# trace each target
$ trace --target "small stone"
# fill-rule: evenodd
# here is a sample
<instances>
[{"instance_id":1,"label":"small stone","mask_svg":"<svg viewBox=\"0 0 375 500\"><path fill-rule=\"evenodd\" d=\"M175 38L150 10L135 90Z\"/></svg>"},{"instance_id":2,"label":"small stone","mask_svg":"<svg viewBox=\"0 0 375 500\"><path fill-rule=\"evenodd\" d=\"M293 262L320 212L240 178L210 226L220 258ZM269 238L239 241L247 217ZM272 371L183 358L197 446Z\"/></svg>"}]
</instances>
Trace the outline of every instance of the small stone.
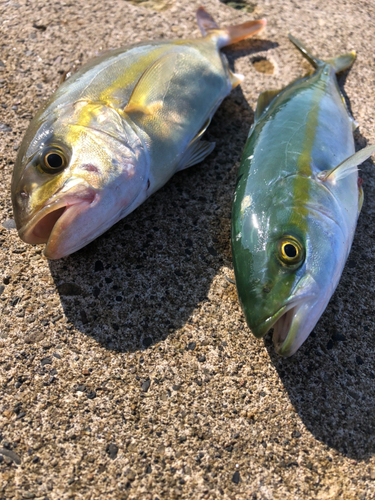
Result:
<instances>
[{"instance_id":1,"label":"small stone","mask_svg":"<svg viewBox=\"0 0 375 500\"><path fill-rule=\"evenodd\" d=\"M0 448L0 455L2 455L4 456L4 460L7 464L9 462L7 459L7 458L18 465L21 464L21 460L18 454L17 455L14 451L6 449L7 448Z\"/></svg>"},{"instance_id":2,"label":"small stone","mask_svg":"<svg viewBox=\"0 0 375 500\"><path fill-rule=\"evenodd\" d=\"M61 359L61 356L57 353L53 353L53 356L58 359Z\"/></svg>"},{"instance_id":3,"label":"small stone","mask_svg":"<svg viewBox=\"0 0 375 500\"><path fill-rule=\"evenodd\" d=\"M205 362L206 360L206 356L204 355L202 355L198 357L198 362Z\"/></svg>"},{"instance_id":4,"label":"small stone","mask_svg":"<svg viewBox=\"0 0 375 500\"><path fill-rule=\"evenodd\" d=\"M152 338L150 337L145 337L142 341L143 346L147 348L151 346L153 342Z\"/></svg>"},{"instance_id":5,"label":"small stone","mask_svg":"<svg viewBox=\"0 0 375 500\"><path fill-rule=\"evenodd\" d=\"M1 123L0 124L0 132L11 132L12 130L12 128L5 124ZM4 225L3 223L3 228L4 226L7 230L8 228Z\"/></svg>"},{"instance_id":6,"label":"small stone","mask_svg":"<svg viewBox=\"0 0 375 500\"><path fill-rule=\"evenodd\" d=\"M327 350L331 350L332 349L334 345L332 339L330 339L327 344L326 346Z\"/></svg>"},{"instance_id":7,"label":"small stone","mask_svg":"<svg viewBox=\"0 0 375 500\"><path fill-rule=\"evenodd\" d=\"M2 224L3 227L8 230L16 229L16 225L14 220L12 219L6 219ZM0 126L0 131L2 130L1 127L1 123Z\"/></svg>"},{"instance_id":8,"label":"small stone","mask_svg":"<svg viewBox=\"0 0 375 500\"><path fill-rule=\"evenodd\" d=\"M86 312L83 310L81 310L80 313L80 318L83 324L87 324L88 322L88 320Z\"/></svg>"},{"instance_id":9,"label":"small stone","mask_svg":"<svg viewBox=\"0 0 375 500\"><path fill-rule=\"evenodd\" d=\"M364 363L363 359L358 355L356 357L356 363L359 365L363 365Z\"/></svg>"},{"instance_id":10,"label":"small stone","mask_svg":"<svg viewBox=\"0 0 375 500\"><path fill-rule=\"evenodd\" d=\"M332 336L332 340L335 341L345 341L346 339L346 338L343 334L337 333L336 333Z\"/></svg>"},{"instance_id":11,"label":"small stone","mask_svg":"<svg viewBox=\"0 0 375 500\"><path fill-rule=\"evenodd\" d=\"M181 435L179 438L180 443L182 443L186 441L187 439L188 438L184 435Z\"/></svg>"},{"instance_id":12,"label":"small stone","mask_svg":"<svg viewBox=\"0 0 375 500\"><path fill-rule=\"evenodd\" d=\"M235 471L234 475L233 473L232 481L233 483L238 484L240 481L240 475L239 471Z\"/></svg>"},{"instance_id":13,"label":"small stone","mask_svg":"<svg viewBox=\"0 0 375 500\"><path fill-rule=\"evenodd\" d=\"M5 286L4 285L0 285L0 295L4 292L5 288Z\"/></svg>"},{"instance_id":14,"label":"small stone","mask_svg":"<svg viewBox=\"0 0 375 500\"><path fill-rule=\"evenodd\" d=\"M89 376L91 372L87 369L83 369L82 372L83 375L88 376Z\"/></svg>"},{"instance_id":15,"label":"small stone","mask_svg":"<svg viewBox=\"0 0 375 500\"><path fill-rule=\"evenodd\" d=\"M150 474L152 471L152 467L150 463L146 468L145 472L146 474Z\"/></svg>"},{"instance_id":16,"label":"small stone","mask_svg":"<svg viewBox=\"0 0 375 500\"><path fill-rule=\"evenodd\" d=\"M110 458L113 460L117 457L118 449L117 445L113 443L111 443L106 447L106 451Z\"/></svg>"},{"instance_id":17,"label":"small stone","mask_svg":"<svg viewBox=\"0 0 375 500\"><path fill-rule=\"evenodd\" d=\"M292 433L292 437L296 438L300 438L301 437L301 433L298 431L293 431Z\"/></svg>"},{"instance_id":18,"label":"small stone","mask_svg":"<svg viewBox=\"0 0 375 500\"><path fill-rule=\"evenodd\" d=\"M191 342L187 345L187 349L192 351L195 350L196 346L196 342Z\"/></svg>"},{"instance_id":19,"label":"small stone","mask_svg":"<svg viewBox=\"0 0 375 500\"><path fill-rule=\"evenodd\" d=\"M134 481L134 480L136 476L136 474L130 469L129 469L126 475L127 479L130 481Z\"/></svg>"},{"instance_id":20,"label":"small stone","mask_svg":"<svg viewBox=\"0 0 375 500\"><path fill-rule=\"evenodd\" d=\"M77 296L82 295L82 290L79 286L74 283L63 283L59 285L58 284L57 289L58 293L63 296Z\"/></svg>"},{"instance_id":21,"label":"small stone","mask_svg":"<svg viewBox=\"0 0 375 500\"><path fill-rule=\"evenodd\" d=\"M42 24L35 23L33 24L33 28L34 28L40 31L46 31L47 27L46 25Z\"/></svg>"},{"instance_id":22,"label":"small stone","mask_svg":"<svg viewBox=\"0 0 375 500\"><path fill-rule=\"evenodd\" d=\"M23 492L21 493L22 497L22 498L27 499L33 499L35 498L35 494L31 492Z\"/></svg>"},{"instance_id":23,"label":"small stone","mask_svg":"<svg viewBox=\"0 0 375 500\"><path fill-rule=\"evenodd\" d=\"M173 385L172 388L174 391L178 391L181 387L181 385Z\"/></svg>"},{"instance_id":24,"label":"small stone","mask_svg":"<svg viewBox=\"0 0 375 500\"><path fill-rule=\"evenodd\" d=\"M44 358L41 361L41 366L44 366L48 364L52 364L52 357L49 356Z\"/></svg>"},{"instance_id":25,"label":"small stone","mask_svg":"<svg viewBox=\"0 0 375 500\"><path fill-rule=\"evenodd\" d=\"M37 331L39 332L33 332L26 336L25 337L25 343L30 344L34 344L32 343L38 342L44 339L45 334L41 331Z\"/></svg>"},{"instance_id":26,"label":"small stone","mask_svg":"<svg viewBox=\"0 0 375 500\"><path fill-rule=\"evenodd\" d=\"M148 379L142 383L141 387L142 391L147 392L149 389L151 382L151 381L152 380Z\"/></svg>"},{"instance_id":27,"label":"small stone","mask_svg":"<svg viewBox=\"0 0 375 500\"><path fill-rule=\"evenodd\" d=\"M87 393L87 398L89 399L93 399L97 397L95 396L97 396L95 391L91 391Z\"/></svg>"},{"instance_id":28,"label":"small stone","mask_svg":"<svg viewBox=\"0 0 375 500\"><path fill-rule=\"evenodd\" d=\"M102 262L102 261L99 260L95 262L95 272L102 271L104 270L104 266Z\"/></svg>"}]
</instances>

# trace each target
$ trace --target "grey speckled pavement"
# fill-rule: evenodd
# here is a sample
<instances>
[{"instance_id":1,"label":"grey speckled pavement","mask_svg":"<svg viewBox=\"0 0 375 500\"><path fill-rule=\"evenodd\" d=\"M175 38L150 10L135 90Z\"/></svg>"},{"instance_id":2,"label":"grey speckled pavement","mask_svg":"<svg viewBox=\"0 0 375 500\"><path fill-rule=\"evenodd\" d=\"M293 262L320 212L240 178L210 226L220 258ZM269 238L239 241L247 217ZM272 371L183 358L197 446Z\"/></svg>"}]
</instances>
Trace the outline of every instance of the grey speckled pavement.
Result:
<instances>
[{"instance_id":1,"label":"grey speckled pavement","mask_svg":"<svg viewBox=\"0 0 375 500\"><path fill-rule=\"evenodd\" d=\"M359 128L355 135L358 148L375 141L374 2L352 0L258 1L252 14L212 0L204 4L222 26L265 16L269 25L263 34L226 51L237 72L245 74L245 82L223 102L208 131L207 138L218 145L205 162L175 176L163 189L91 245L64 260L49 262L41 256L42 249L21 243L14 228L9 190L16 152L31 117L57 86L62 73L87 61L99 51L147 39L198 37L195 14L198 3L173 1L131 3L124 0L71 2L16 0L0 4L0 460L0 498L27 499L233 499L375 499L375 168L370 159L362 167L365 201L351 253L338 289L313 333L292 359L277 358L269 338L258 342L245 325L234 286L230 250L230 210L239 159L251 123L258 94L264 89L279 88L311 69L286 38L290 31L324 58L355 49L359 56L353 68L339 80Z\"/></svg>"}]
</instances>

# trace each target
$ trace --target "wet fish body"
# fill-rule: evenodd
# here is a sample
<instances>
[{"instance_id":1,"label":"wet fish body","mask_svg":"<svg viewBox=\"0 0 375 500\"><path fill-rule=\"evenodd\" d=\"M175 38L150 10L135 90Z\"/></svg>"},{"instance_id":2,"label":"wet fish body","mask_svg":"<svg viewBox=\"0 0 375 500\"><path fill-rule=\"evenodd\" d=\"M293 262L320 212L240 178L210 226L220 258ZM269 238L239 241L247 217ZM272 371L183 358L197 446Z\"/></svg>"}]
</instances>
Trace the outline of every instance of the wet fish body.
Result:
<instances>
[{"instance_id":1,"label":"wet fish body","mask_svg":"<svg viewBox=\"0 0 375 500\"><path fill-rule=\"evenodd\" d=\"M61 85L46 105L31 122L20 148L12 180L12 201L17 228L22 239L31 244L46 243L45 255L52 260L68 255L83 247L137 207L148 197L167 182L174 173L201 161L211 152L215 144L200 140L220 102L241 80L241 76L231 72L225 56L219 52L221 47L255 34L265 26L265 20L255 21L221 29L201 7L197 13L197 20L204 37L197 40L187 40L148 42L112 51L93 60Z\"/></svg>"},{"instance_id":2,"label":"wet fish body","mask_svg":"<svg viewBox=\"0 0 375 500\"><path fill-rule=\"evenodd\" d=\"M259 96L254 125L250 131L241 162L232 213L232 250L238 295L250 329L258 337L262 337L273 327L273 343L279 355L290 356L297 350L313 329L327 305L337 285L350 250L363 197L356 167L375 151L375 147L370 146L356 153L353 135L354 121L348 113L337 83L336 73L350 67L356 56L351 53L325 61L316 58L297 40L290 36L291 40L315 68L314 73L292 83L281 91L265 92Z\"/></svg>"}]
</instances>

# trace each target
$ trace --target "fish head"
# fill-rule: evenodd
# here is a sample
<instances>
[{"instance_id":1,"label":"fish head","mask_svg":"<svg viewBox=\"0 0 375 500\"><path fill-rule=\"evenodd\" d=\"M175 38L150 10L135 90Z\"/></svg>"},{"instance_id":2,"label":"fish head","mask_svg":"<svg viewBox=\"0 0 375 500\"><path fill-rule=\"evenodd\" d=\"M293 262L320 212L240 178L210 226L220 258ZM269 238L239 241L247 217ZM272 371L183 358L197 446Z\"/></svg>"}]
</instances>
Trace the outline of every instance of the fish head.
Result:
<instances>
[{"instance_id":1,"label":"fish head","mask_svg":"<svg viewBox=\"0 0 375 500\"><path fill-rule=\"evenodd\" d=\"M99 236L131 210L147 182L148 164L145 149L130 122L117 111L100 103L80 101L51 111L47 108L39 113L31 123L21 145L12 178L12 199L15 221L21 239L30 244L46 243L44 254L51 259L57 259L75 252Z\"/></svg>"},{"instance_id":2,"label":"fish head","mask_svg":"<svg viewBox=\"0 0 375 500\"><path fill-rule=\"evenodd\" d=\"M241 233L233 236L234 267L239 298L249 326L256 337L262 337L273 327L273 341L276 351L281 355L287 357L295 353L311 332L322 314L338 282L346 257L336 243L344 235L332 220L323 216L318 221L315 213L311 213L303 207L289 207L278 205L267 211L250 210L242 220Z\"/></svg>"}]
</instances>

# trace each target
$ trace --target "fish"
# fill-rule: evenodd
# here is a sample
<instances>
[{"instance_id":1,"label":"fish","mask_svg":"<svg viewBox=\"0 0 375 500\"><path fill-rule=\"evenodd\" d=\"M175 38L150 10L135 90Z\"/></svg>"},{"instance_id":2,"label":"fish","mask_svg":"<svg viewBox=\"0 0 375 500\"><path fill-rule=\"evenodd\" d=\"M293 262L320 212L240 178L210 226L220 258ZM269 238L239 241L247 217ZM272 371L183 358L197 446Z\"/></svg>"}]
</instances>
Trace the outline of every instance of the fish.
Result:
<instances>
[{"instance_id":1,"label":"fish","mask_svg":"<svg viewBox=\"0 0 375 500\"><path fill-rule=\"evenodd\" d=\"M249 328L256 337L261 338L273 327L273 343L277 354L286 357L293 355L307 338L320 318L337 286L350 250L363 200L362 182L358 175L358 166L375 152L374 144L356 152L353 133L357 126L348 110L338 85L336 74L350 68L356 58L355 51L326 60L319 59L296 38L289 34L290 40L314 68L313 72L292 82L282 90L269 90L259 94L254 121L249 133L240 164L233 202L231 238L234 272L238 296Z\"/></svg>"},{"instance_id":2,"label":"fish","mask_svg":"<svg viewBox=\"0 0 375 500\"><path fill-rule=\"evenodd\" d=\"M31 122L20 146L12 178L11 193L16 226L21 239L30 244L45 244L44 255L50 259L58 259L69 255L85 246L134 210L152 194L164 185L174 173L200 162L213 151L215 144L201 139L214 113L224 98L243 80L243 76L230 71L227 59L220 49L256 34L266 26L266 19L261 19L221 29L201 6L195 15L203 38L171 41L150 41L109 51L89 62L62 84Z\"/></svg>"}]
</instances>

